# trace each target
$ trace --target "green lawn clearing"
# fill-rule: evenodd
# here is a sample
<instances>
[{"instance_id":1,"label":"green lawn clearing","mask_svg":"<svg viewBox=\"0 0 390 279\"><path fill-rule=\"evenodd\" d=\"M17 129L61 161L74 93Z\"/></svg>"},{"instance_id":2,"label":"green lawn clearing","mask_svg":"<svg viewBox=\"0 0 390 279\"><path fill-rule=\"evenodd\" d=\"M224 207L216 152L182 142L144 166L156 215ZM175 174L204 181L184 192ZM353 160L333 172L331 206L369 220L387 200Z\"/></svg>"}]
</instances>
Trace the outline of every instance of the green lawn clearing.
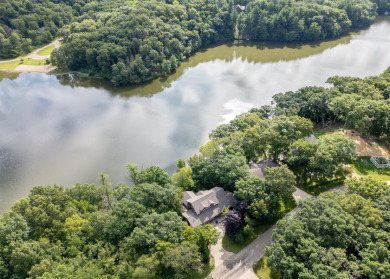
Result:
<instances>
[{"instance_id":1,"label":"green lawn clearing","mask_svg":"<svg viewBox=\"0 0 390 279\"><path fill-rule=\"evenodd\" d=\"M316 127L315 126L314 133L313 133L317 139L322 136L329 134L339 133L343 131L343 124L341 123L335 123L337 124L333 124L324 128L320 125Z\"/></svg>"},{"instance_id":2,"label":"green lawn clearing","mask_svg":"<svg viewBox=\"0 0 390 279\"><path fill-rule=\"evenodd\" d=\"M279 203L279 209L277 213L277 218L273 222L269 223L261 223L254 226L254 231L253 235L249 237L247 236L244 237L244 241L241 243L237 242L225 234L222 240L222 245L225 250L230 252L237 253L247 246L259 236L266 231L275 224L278 220L283 218L286 214L295 208L296 206L295 200L292 200L285 204L282 202Z\"/></svg>"},{"instance_id":3,"label":"green lawn clearing","mask_svg":"<svg viewBox=\"0 0 390 279\"><path fill-rule=\"evenodd\" d=\"M47 56L51 54L56 47L54 46L56 45L51 45L41 50L36 54L42 56Z\"/></svg>"},{"instance_id":4,"label":"green lawn clearing","mask_svg":"<svg viewBox=\"0 0 390 279\"><path fill-rule=\"evenodd\" d=\"M257 277L264 279L281 279L281 276L274 270L270 269L270 268L267 263L267 257L262 257L259 262L256 263L253 267L253 269Z\"/></svg>"},{"instance_id":5,"label":"green lawn clearing","mask_svg":"<svg viewBox=\"0 0 390 279\"><path fill-rule=\"evenodd\" d=\"M375 166L370 160L371 157L367 156L359 156L354 162L350 164L357 174L364 176L370 176L377 179L386 181L390 181L390 168L386 168L380 169L376 168Z\"/></svg>"},{"instance_id":6,"label":"green lawn clearing","mask_svg":"<svg viewBox=\"0 0 390 279\"><path fill-rule=\"evenodd\" d=\"M27 58L22 61L20 60L2 63L0 63L0 70L15 70L16 67L20 65L27 65L38 66L42 66L47 65L46 62L46 60L36 60L29 58Z\"/></svg>"},{"instance_id":7,"label":"green lawn clearing","mask_svg":"<svg viewBox=\"0 0 390 279\"><path fill-rule=\"evenodd\" d=\"M17 66L21 64L21 61L19 60L15 61L0 63L0 70L14 70Z\"/></svg>"},{"instance_id":8,"label":"green lawn clearing","mask_svg":"<svg viewBox=\"0 0 390 279\"><path fill-rule=\"evenodd\" d=\"M243 242L239 243L231 239L229 236L225 235L224 236L222 240L222 245L225 250L230 252L237 253L247 246L248 245L260 235L269 229L273 224L273 223L269 224L259 224L254 227L254 232L253 236L249 237L245 237Z\"/></svg>"},{"instance_id":9,"label":"green lawn clearing","mask_svg":"<svg viewBox=\"0 0 390 279\"><path fill-rule=\"evenodd\" d=\"M310 186L304 185L306 186L302 186L302 190L314 196L318 196L320 194L336 187L340 186L344 184L344 178L341 179L331 180L323 183L311 185Z\"/></svg>"}]
</instances>

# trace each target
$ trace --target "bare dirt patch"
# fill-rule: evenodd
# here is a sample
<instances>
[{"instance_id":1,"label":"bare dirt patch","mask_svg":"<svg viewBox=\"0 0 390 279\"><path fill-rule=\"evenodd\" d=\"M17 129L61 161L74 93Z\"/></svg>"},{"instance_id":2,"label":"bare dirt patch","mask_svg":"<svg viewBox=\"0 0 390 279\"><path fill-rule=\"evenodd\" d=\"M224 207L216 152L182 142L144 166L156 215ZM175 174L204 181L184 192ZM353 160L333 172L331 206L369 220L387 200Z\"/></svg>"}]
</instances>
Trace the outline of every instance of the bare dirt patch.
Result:
<instances>
[{"instance_id":1,"label":"bare dirt patch","mask_svg":"<svg viewBox=\"0 0 390 279\"><path fill-rule=\"evenodd\" d=\"M16 67L14 71L19 72L36 72L47 73L55 69L55 67L50 65L40 66L22 65L20 65Z\"/></svg>"},{"instance_id":2,"label":"bare dirt patch","mask_svg":"<svg viewBox=\"0 0 390 279\"><path fill-rule=\"evenodd\" d=\"M354 141L356 145L356 150L359 156L385 156L386 158L390 158L390 151L386 146L379 144L374 141L364 138L360 135L360 133L355 130L348 130L346 136Z\"/></svg>"}]
</instances>

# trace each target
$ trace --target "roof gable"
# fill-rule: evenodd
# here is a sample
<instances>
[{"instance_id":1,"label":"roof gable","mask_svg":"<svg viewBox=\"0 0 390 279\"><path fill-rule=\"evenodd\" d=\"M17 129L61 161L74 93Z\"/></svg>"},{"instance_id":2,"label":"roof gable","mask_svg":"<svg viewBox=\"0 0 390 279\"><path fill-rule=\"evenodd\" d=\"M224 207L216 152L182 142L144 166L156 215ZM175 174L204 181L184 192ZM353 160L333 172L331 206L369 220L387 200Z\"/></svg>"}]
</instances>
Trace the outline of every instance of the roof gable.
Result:
<instances>
[{"instance_id":1,"label":"roof gable","mask_svg":"<svg viewBox=\"0 0 390 279\"><path fill-rule=\"evenodd\" d=\"M205 191L201 191L196 195L192 196L190 199L184 200L184 196L183 199L184 203L190 204L193 209L198 216L201 212L219 203L216 193L219 191L218 188L221 189L223 188L216 187L212 189Z\"/></svg>"},{"instance_id":2,"label":"roof gable","mask_svg":"<svg viewBox=\"0 0 390 279\"><path fill-rule=\"evenodd\" d=\"M184 194L183 197L183 203L191 204L192 208L183 213L183 215L188 221L192 227L196 227L209 221L220 214L225 208L235 205L236 199L231 192L225 191L219 187L214 187L213 189L205 191L200 191L203 193L199 196L192 193L195 196L187 200L184 200Z\"/></svg>"},{"instance_id":3,"label":"roof gable","mask_svg":"<svg viewBox=\"0 0 390 279\"><path fill-rule=\"evenodd\" d=\"M250 166L250 172L255 176L259 178L264 179L266 175L266 168L269 167L279 167L281 166L272 160L268 159L265 159L257 163L252 163Z\"/></svg>"}]
</instances>

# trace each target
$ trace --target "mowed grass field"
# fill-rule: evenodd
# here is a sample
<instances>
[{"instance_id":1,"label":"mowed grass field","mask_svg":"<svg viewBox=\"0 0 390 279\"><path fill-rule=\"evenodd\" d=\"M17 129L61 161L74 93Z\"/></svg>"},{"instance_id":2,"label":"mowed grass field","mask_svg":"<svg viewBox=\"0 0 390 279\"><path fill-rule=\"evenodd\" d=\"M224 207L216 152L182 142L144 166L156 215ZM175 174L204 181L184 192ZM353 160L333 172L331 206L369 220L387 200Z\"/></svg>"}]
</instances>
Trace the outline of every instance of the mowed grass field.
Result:
<instances>
[{"instance_id":1,"label":"mowed grass field","mask_svg":"<svg viewBox=\"0 0 390 279\"><path fill-rule=\"evenodd\" d=\"M47 56L51 54L55 48L55 45L51 45L41 50L36 54L42 56Z\"/></svg>"},{"instance_id":2,"label":"mowed grass field","mask_svg":"<svg viewBox=\"0 0 390 279\"><path fill-rule=\"evenodd\" d=\"M257 277L264 279L281 279L281 276L275 271L271 269L270 268L267 263L267 257L264 257L260 259L260 260L257 264L253 266L253 269Z\"/></svg>"},{"instance_id":3,"label":"mowed grass field","mask_svg":"<svg viewBox=\"0 0 390 279\"><path fill-rule=\"evenodd\" d=\"M368 156L360 156L352 163L351 164L352 168L360 175L365 176L370 176L377 179L386 181L390 181L390 168L387 168L379 169L370 161L370 157Z\"/></svg>"},{"instance_id":4,"label":"mowed grass field","mask_svg":"<svg viewBox=\"0 0 390 279\"><path fill-rule=\"evenodd\" d=\"M0 70L15 70L17 66L21 65L40 66L48 65L44 63L46 63L46 60L36 60L29 58L27 58L22 61L20 60L2 63L0 63Z\"/></svg>"}]
</instances>

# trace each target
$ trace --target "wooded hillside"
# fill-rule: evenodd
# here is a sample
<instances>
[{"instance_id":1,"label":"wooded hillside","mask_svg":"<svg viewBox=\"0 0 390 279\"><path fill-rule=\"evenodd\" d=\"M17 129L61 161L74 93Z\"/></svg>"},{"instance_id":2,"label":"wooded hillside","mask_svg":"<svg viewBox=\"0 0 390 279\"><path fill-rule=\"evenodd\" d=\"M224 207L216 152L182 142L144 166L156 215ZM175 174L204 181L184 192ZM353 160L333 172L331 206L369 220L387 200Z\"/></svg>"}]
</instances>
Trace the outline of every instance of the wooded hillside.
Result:
<instances>
[{"instance_id":1,"label":"wooded hillside","mask_svg":"<svg viewBox=\"0 0 390 279\"><path fill-rule=\"evenodd\" d=\"M35 47L52 41L54 37L64 37L63 44L60 50L52 53L52 63L65 71L81 71L93 76L110 79L115 85L141 82L157 77L167 75L176 69L180 63L202 47L221 41L230 41L236 38L265 41L286 41L315 40L338 37L353 29L366 27L373 23L377 14L390 10L390 0L330 0L324 1L316 0L255 0L243 1L221 0L178 0L116 1L112 0L92 1L88 0L66 1L47 0L38 2L30 1L12 0L0 2L0 58L11 58L30 51ZM240 12L233 8L233 4L247 5L245 11Z\"/></svg>"}]
</instances>

